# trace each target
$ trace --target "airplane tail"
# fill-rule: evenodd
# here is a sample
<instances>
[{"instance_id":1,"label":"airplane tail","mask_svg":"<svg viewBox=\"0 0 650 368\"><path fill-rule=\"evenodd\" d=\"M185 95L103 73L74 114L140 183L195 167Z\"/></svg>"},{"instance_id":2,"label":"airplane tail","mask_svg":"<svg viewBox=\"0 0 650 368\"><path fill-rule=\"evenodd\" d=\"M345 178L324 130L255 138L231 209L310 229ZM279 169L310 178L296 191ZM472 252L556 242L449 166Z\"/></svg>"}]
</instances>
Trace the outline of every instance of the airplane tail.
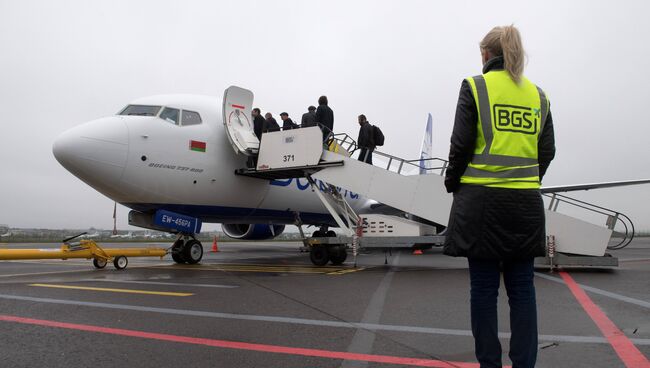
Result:
<instances>
[{"instance_id":1,"label":"airplane tail","mask_svg":"<svg viewBox=\"0 0 650 368\"><path fill-rule=\"evenodd\" d=\"M420 174L427 174L428 170L434 165L430 160L426 160L433 158L432 147L432 116L429 112L425 132L421 148L420 161Z\"/></svg>"}]
</instances>

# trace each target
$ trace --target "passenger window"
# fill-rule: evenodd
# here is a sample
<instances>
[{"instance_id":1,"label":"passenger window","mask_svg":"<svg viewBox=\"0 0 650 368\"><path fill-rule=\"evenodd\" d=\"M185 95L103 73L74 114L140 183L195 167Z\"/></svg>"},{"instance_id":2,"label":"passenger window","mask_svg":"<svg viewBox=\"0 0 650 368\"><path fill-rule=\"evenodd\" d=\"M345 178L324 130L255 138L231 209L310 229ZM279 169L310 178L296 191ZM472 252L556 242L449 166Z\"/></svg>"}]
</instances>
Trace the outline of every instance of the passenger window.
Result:
<instances>
[{"instance_id":1,"label":"passenger window","mask_svg":"<svg viewBox=\"0 0 650 368\"><path fill-rule=\"evenodd\" d=\"M179 114L180 110L178 109L171 108L167 107L165 107L160 115L160 118L167 121L168 122L177 125L179 124Z\"/></svg>"},{"instance_id":2,"label":"passenger window","mask_svg":"<svg viewBox=\"0 0 650 368\"><path fill-rule=\"evenodd\" d=\"M184 110L182 112L182 121L181 121L183 126L201 124L202 122L200 115L196 112Z\"/></svg>"}]
</instances>

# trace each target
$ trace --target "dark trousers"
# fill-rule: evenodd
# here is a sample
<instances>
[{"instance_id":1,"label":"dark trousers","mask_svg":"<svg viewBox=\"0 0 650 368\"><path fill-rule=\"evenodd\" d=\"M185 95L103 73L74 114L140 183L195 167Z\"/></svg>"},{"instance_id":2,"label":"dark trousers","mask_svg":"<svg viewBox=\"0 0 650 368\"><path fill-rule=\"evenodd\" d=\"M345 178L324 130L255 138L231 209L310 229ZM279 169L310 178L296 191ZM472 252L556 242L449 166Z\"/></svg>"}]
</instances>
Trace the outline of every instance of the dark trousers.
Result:
<instances>
[{"instance_id":1,"label":"dark trousers","mask_svg":"<svg viewBox=\"0 0 650 368\"><path fill-rule=\"evenodd\" d=\"M361 148L358 160L369 164L372 164L372 157L373 149L369 148Z\"/></svg>"},{"instance_id":2,"label":"dark trousers","mask_svg":"<svg viewBox=\"0 0 650 368\"><path fill-rule=\"evenodd\" d=\"M533 368L536 362L538 338L535 289L533 281L534 277L533 258L529 260L515 261L504 261L502 265L504 281L508 297L510 309L510 323L511 333L509 357L513 363L513 368ZM498 337L497 300L500 281L500 261L496 260L468 259L469 264L471 287L471 319L472 331L475 341L475 352L481 368L502 367L501 357L502 351Z\"/></svg>"}]
</instances>

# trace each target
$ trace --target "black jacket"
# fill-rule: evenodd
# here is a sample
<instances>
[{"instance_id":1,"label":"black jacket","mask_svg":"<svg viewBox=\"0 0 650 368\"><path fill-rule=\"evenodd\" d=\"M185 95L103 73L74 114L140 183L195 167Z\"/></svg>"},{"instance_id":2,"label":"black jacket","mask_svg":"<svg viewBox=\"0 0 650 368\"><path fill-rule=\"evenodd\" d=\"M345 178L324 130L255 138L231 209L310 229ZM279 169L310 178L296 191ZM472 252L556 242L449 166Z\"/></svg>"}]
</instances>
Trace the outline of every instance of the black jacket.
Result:
<instances>
[{"instance_id":1,"label":"black jacket","mask_svg":"<svg viewBox=\"0 0 650 368\"><path fill-rule=\"evenodd\" d=\"M374 127L367 121L360 126L359 133L357 141L357 145L361 148L368 148L374 150L376 147L374 136Z\"/></svg>"},{"instance_id":2,"label":"black jacket","mask_svg":"<svg viewBox=\"0 0 650 368\"><path fill-rule=\"evenodd\" d=\"M287 118L287 119L283 121L283 125L282 129L284 130L288 130L298 128L299 126L293 122L290 118Z\"/></svg>"},{"instance_id":3,"label":"black jacket","mask_svg":"<svg viewBox=\"0 0 650 368\"><path fill-rule=\"evenodd\" d=\"M301 126L303 127L316 126L316 117L315 112L307 112L302 115L301 122Z\"/></svg>"},{"instance_id":4,"label":"black jacket","mask_svg":"<svg viewBox=\"0 0 650 368\"><path fill-rule=\"evenodd\" d=\"M333 110L326 105L319 105L316 111L315 118L317 123L320 124L323 131L324 136L328 135L331 132L333 132L334 117Z\"/></svg>"},{"instance_id":5,"label":"black jacket","mask_svg":"<svg viewBox=\"0 0 650 368\"><path fill-rule=\"evenodd\" d=\"M274 118L270 117L272 118L266 119L265 118L262 128L262 133L271 132L280 130L280 128L277 122Z\"/></svg>"},{"instance_id":6,"label":"black jacket","mask_svg":"<svg viewBox=\"0 0 650 368\"><path fill-rule=\"evenodd\" d=\"M478 185L460 184L460 179L472 157L477 137L477 129L478 113L469 84L463 81L458 102L449 156L449 165L446 172L445 185L448 191L454 193L454 197L448 225L445 234L444 254L471 258L505 260L528 259L545 254L545 229L544 206L539 190L497 188ZM538 143L538 159L541 180L555 154L554 135L550 110ZM491 70L503 69L503 58L499 57L489 60L482 71L486 73Z\"/></svg>"},{"instance_id":7,"label":"black jacket","mask_svg":"<svg viewBox=\"0 0 650 368\"><path fill-rule=\"evenodd\" d=\"M254 133L256 135L258 139L261 139L262 132L264 124L264 119L261 115L257 115L254 119L253 121Z\"/></svg>"}]
</instances>

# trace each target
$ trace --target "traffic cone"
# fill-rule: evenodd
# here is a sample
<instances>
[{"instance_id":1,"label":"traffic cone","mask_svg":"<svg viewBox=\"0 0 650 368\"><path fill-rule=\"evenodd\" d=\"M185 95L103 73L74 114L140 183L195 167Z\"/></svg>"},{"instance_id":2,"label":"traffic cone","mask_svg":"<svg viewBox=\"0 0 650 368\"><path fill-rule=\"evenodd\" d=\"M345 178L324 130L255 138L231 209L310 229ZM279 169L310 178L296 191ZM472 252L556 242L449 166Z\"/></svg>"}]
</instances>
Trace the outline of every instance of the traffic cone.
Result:
<instances>
[{"instance_id":1,"label":"traffic cone","mask_svg":"<svg viewBox=\"0 0 650 368\"><path fill-rule=\"evenodd\" d=\"M214 238L212 246L211 252L218 252L217 238L215 235Z\"/></svg>"},{"instance_id":2,"label":"traffic cone","mask_svg":"<svg viewBox=\"0 0 650 368\"><path fill-rule=\"evenodd\" d=\"M415 249L412 254L415 255L422 255L423 253L421 249Z\"/></svg>"}]
</instances>

